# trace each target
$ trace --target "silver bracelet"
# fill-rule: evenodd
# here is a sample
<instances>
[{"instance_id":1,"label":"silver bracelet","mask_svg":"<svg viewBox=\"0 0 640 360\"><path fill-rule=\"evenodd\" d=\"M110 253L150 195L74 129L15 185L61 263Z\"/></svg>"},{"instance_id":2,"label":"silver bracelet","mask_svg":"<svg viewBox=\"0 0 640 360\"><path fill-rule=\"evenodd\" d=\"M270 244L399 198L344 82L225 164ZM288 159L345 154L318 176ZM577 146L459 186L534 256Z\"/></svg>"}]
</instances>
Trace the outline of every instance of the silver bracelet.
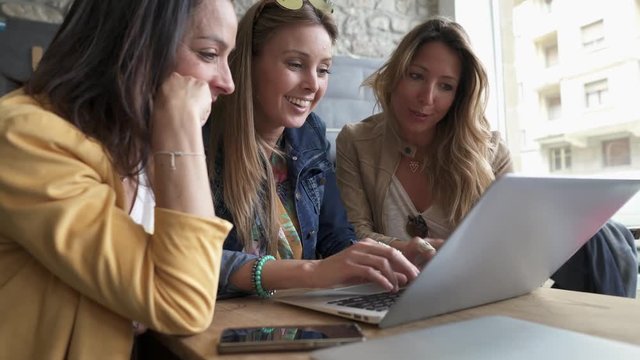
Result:
<instances>
[{"instance_id":1,"label":"silver bracelet","mask_svg":"<svg viewBox=\"0 0 640 360\"><path fill-rule=\"evenodd\" d=\"M175 170L176 169L175 160L176 157L189 156L199 156L206 157L204 153L193 153L178 151L160 151L153 153L154 156L159 155L169 155L170 157L170 166L171 170Z\"/></svg>"}]
</instances>

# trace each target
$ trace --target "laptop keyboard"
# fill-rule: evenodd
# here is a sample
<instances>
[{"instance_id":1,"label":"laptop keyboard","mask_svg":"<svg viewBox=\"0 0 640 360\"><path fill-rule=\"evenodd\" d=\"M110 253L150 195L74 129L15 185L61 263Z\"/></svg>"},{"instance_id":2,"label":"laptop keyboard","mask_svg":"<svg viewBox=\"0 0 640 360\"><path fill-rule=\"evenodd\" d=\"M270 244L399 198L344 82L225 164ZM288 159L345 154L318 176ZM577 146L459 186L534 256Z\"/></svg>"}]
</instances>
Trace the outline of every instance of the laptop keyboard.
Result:
<instances>
[{"instance_id":1,"label":"laptop keyboard","mask_svg":"<svg viewBox=\"0 0 640 360\"><path fill-rule=\"evenodd\" d=\"M393 293L388 292L357 296L344 299L330 301L327 303L331 304L375 311L383 311L388 310L390 306L394 303L401 294L404 289L400 289L400 291Z\"/></svg>"}]
</instances>

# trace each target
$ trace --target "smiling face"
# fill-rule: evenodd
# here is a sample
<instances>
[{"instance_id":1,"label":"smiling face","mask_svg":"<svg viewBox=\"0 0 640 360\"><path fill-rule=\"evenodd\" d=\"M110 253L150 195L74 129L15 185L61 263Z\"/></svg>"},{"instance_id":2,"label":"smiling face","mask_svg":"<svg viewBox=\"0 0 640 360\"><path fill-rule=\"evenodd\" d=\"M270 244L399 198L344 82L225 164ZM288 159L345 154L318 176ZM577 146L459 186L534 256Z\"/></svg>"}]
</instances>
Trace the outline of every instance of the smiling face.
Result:
<instances>
[{"instance_id":1,"label":"smiling face","mask_svg":"<svg viewBox=\"0 0 640 360\"><path fill-rule=\"evenodd\" d=\"M391 96L391 103L397 122L400 133L404 140L419 146L428 144L432 138L436 124L446 116L454 101L461 74L461 62L456 53L442 42L434 41L421 46L410 63L405 75L400 79Z\"/></svg>"},{"instance_id":2,"label":"smiling face","mask_svg":"<svg viewBox=\"0 0 640 360\"><path fill-rule=\"evenodd\" d=\"M212 96L212 100L214 103L220 94L231 94L234 90L234 85L228 65L228 55L235 46L235 40L237 29L237 20L231 1L209 0L204 0L195 11L191 23L179 45L176 56L176 66L175 71L182 76L189 76L206 82L209 86Z\"/></svg>"},{"instance_id":3,"label":"smiling face","mask_svg":"<svg viewBox=\"0 0 640 360\"><path fill-rule=\"evenodd\" d=\"M264 44L261 50L253 59L253 81L255 104L255 122L258 133L268 139L277 139L282 132L284 128L297 128L303 125L308 115L315 107L326 91L332 55L332 41L327 31L320 25L292 25L278 29Z\"/></svg>"}]
</instances>

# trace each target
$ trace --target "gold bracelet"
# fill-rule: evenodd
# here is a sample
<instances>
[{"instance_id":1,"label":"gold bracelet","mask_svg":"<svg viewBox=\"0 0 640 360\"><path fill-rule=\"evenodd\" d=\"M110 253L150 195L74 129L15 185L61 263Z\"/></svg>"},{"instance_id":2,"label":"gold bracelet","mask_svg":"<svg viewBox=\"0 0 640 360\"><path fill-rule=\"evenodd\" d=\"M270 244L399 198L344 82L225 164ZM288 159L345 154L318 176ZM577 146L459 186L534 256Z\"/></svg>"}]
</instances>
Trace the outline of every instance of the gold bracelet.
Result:
<instances>
[{"instance_id":1,"label":"gold bracelet","mask_svg":"<svg viewBox=\"0 0 640 360\"><path fill-rule=\"evenodd\" d=\"M176 169L175 160L176 157L189 156L199 156L206 157L204 153L191 153L179 151L158 151L153 154L154 156L159 155L170 155L170 166L171 170L175 170Z\"/></svg>"}]
</instances>

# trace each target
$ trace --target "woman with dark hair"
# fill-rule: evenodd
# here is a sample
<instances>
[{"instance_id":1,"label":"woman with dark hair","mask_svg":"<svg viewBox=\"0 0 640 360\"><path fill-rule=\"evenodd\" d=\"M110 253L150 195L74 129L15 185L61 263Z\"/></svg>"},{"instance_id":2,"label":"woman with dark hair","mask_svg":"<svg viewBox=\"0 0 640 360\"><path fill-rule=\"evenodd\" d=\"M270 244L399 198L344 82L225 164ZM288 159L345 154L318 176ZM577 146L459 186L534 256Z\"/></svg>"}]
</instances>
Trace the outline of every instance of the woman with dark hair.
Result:
<instances>
[{"instance_id":1,"label":"woman with dark hair","mask_svg":"<svg viewBox=\"0 0 640 360\"><path fill-rule=\"evenodd\" d=\"M77 0L72 7L30 81L24 87L0 99L0 319L0 359L63 359L130 358L136 321L163 333L186 334L202 331L209 325L213 315L223 240L230 229L230 223L215 217L209 187L201 130L218 95L233 93L234 87L226 60L235 43L237 24L234 10L230 0ZM148 231L135 222L144 222Z\"/></svg>"},{"instance_id":2,"label":"woman with dark hair","mask_svg":"<svg viewBox=\"0 0 640 360\"><path fill-rule=\"evenodd\" d=\"M216 213L234 223L234 228L225 242L220 284L220 290L232 293L255 293L264 297L270 296L273 290L291 288L318 288L372 281L389 290L396 290L417 275L417 269L396 250L368 239L358 242L348 221L337 187L333 167L328 158L328 144L323 121L312 111L324 95L329 80L333 45L338 33L328 2L323 0L294 2L279 0L261 0L250 8L239 23L236 49L230 60L230 67L239 91L222 99L213 111L211 152L212 186L215 199Z\"/></svg>"}]
</instances>

